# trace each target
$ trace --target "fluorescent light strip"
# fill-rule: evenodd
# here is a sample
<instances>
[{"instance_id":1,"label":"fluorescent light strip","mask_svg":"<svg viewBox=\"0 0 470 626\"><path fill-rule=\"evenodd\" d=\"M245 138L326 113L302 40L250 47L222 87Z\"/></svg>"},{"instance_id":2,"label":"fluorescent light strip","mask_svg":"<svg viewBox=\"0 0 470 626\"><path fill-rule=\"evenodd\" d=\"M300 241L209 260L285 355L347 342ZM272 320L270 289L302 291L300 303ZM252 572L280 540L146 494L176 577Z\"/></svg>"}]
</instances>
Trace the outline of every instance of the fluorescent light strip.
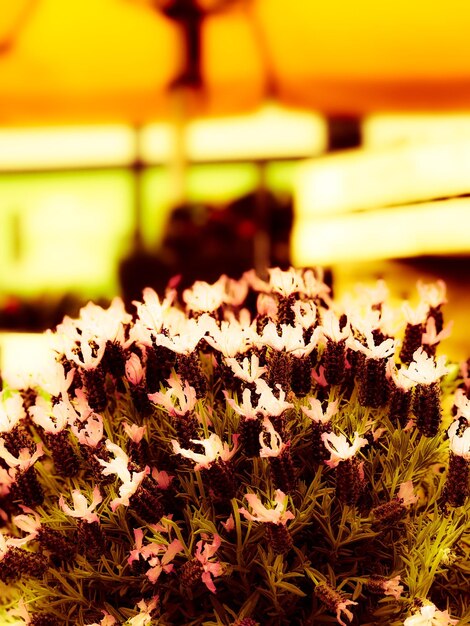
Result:
<instances>
[{"instance_id":1,"label":"fluorescent light strip","mask_svg":"<svg viewBox=\"0 0 470 626\"><path fill-rule=\"evenodd\" d=\"M303 214L316 215L340 213L454 196L470 192L470 142L463 139L451 141L391 148L384 150L352 150L344 153L324 156L314 161L308 161L300 166L296 189L296 205Z\"/></svg>"},{"instance_id":2,"label":"fluorescent light strip","mask_svg":"<svg viewBox=\"0 0 470 626\"><path fill-rule=\"evenodd\" d=\"M267 105L255 114L218 120L198 120L191 123L187 130L187 150L189 158L196 161L217 159L268 158L310 157L325 152L327 144L327 128L324 118L317 114L290 110L274 105Z\"/></svg>"},{"instance_id":3,"label":"fluorescent light strip","mask_svg":"<svg viewBox=\"0 0 470 626\"><path fill-rule=\"evenodd\" d=\"M324 118L318 114L295 111L272 105L267 105L254 114L227 118L188 121L183 127L183 150L188 160L194 162L225 160L241 160L309 157L325 152L327 144L327 128ZM5 129L0 130L0 171L105 166L127 166L136 158L136 130L129 126L110 126L94 126ZM175 155L177 128L166 122L146 125L139 131L140 157L147 163L169 163Z\"/></svg>"},{"instance_id":4,"label":"fluorescent light strip","mask_svg":"<svg viewBox=\"0 0 470 626\"><path fill-rule=\"evenodd\" d=\"M327 265L346 262L398 258L432 254L468 253L470 249L470 199L462 198L400 207L391 209L382 209L368 212L319 218L297 213L291 241L293 263L298 266Z\"/></svg>"},{"instance_id":5,"label":"fluorescent light strip","mask_svg":"<svg viewBox=\"0 0 470 626\"><path fill-rule=\"evenodd\" d=\"M267 105L252 115L188 121L184 128L185 153L189 161L196 162L227 160L239 160L310 157L323 153L327 146L327 126L324 118L319 114L296 111L273 105ZM175 136L170 125L156 124L147 126L141 130L142 159L150 162L167 161L175 148Z\"/></svg>"},{"instance_id":6,"label":"fluorescent light strip","mask_svg":"<svg viewBox=\"0 0 470 626\"><path fill-rule=\"evenodd\" d=\"M0 130L0 170L51 169L60 169L76 167L117 166L127 165L134 160L136 147L133 128L122 125L98 126L6 129Z\"/></svg>"},{"instance_id":7,"label":"fluorescent light strip","mask_svg":"<svg viewBox=\"0 0 470 626\"><path fill-rule=\"evenodd\" d=\"M464 113L418 114L406 114L375 114L365 117L362 124L363 147L369 149L377 149L401 146L408 144L412 144L432 142L445 142L470 138L470 115Z\"/></svg>"}]
</instances>

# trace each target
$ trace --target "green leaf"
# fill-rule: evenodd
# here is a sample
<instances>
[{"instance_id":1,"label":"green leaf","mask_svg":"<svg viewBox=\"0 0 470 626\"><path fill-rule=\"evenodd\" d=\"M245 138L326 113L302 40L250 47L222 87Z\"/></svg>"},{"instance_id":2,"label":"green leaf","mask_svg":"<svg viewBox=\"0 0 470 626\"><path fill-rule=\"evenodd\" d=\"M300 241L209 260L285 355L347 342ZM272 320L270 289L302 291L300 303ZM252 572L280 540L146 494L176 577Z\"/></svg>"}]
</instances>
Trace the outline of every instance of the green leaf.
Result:
<instances>
[{"instance_id":1,"label":"green leaf","mask_svg":"<svg viewBox=\"0 0 470 626\"><path fill-rule=\"evenodd\" d=\"M276 582L275 585L278 588L280 588L300 597L304 597L307 595L306 594L293 584L287 582L283 581Z\"/></svg>"}]
</instances>

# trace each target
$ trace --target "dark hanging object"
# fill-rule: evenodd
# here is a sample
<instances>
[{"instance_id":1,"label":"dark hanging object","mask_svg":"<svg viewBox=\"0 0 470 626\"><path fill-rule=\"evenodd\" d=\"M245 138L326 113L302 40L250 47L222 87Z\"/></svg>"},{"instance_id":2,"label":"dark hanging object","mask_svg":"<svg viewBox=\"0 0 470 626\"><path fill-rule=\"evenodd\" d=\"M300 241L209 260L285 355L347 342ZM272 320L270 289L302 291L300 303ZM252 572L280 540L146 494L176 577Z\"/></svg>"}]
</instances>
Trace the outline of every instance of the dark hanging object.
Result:
<instances>
[{"instance_id":1,"label":"dark hanging object","mask_svg":"<svg viewBox=\"0 0 470 626\"><path fill-rule=\"evenodd\" d=\"M173 87L188 87L199 88L202 86L201 65L201 25L204 15L203 11L196 0L171 0L162 4L160 10L167 17L179 23L183 30L185 46L184 49L184 64L182 72L173 82Z\"/></svg>"},{"instance_id":2,"label":"dark hanging object","mask_svg":"<svg viewBox=\"0 0 470 626\"><path fill-rule=\"evenodd\" d=\"M349 115L331 115L327 118L328 138L328 152L359 147L362 145L362 122L359 116Z\"/></svg>"}]
</instances>

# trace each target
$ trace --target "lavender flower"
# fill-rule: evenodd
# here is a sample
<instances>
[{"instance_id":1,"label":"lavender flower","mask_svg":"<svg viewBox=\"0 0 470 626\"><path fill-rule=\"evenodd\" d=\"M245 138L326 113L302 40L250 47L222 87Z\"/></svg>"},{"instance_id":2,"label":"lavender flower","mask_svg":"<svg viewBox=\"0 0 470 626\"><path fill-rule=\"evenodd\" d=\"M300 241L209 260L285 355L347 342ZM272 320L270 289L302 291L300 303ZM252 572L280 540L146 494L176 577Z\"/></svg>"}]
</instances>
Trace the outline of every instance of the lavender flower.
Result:
<instances>
[{"instance_id":1,"label":"lavender flower","mask_svg":"<svg viewBox=\"0 0 470 626\"><path fill-rule=\"evenodd\" d=\"M286 510L287 501L287 497L285 493L279 489L276 489L274 501L277 505L273 508L268 508L264 506L258 496L252 493L246 493L245 498L251 507L253 514L244 508L240 508L239 511L244 517L250 521L255 521L264 523L265 527L265 533L268 543L272 548L275 554L287 554L293 545L292 537L286 527L287 522L295 517L293 513Z\"/></svg>"}]
</instances>

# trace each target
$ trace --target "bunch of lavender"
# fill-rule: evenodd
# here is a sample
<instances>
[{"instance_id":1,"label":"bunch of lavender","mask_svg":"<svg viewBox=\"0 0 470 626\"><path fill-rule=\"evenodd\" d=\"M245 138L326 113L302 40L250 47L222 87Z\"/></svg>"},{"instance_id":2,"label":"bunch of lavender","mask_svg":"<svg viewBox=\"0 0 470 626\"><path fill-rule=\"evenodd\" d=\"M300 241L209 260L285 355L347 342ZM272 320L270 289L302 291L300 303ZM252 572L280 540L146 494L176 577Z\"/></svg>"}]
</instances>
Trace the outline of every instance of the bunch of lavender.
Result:
<instances>
[{"instance_id":1,"label":"bunch of lavender","mask_svg":"<svg viewBox=\"0 0 470 626\"><path fill-rule=\"evenodd\" d=\"M469 556L470 378L468 362L459 368L435 352L450 328L443 325L444 284L418 285L419 305L392 307L383 281L372 289L361 288L344 302L334 302L319 270L273 270L263 280L250 271L238 282L223 276L213 285L198 282L181 294L169 289L163 301L149 288L130 313L117 298L107 310L89 303L76 319L66 318L48 337L51 345L49 369L20 388L5 387L0 396L0 615L2 624L104 626L185 625L228 626L353 624L423 626L470 624L468 597Z\"/></svg>"}]
</instances>

